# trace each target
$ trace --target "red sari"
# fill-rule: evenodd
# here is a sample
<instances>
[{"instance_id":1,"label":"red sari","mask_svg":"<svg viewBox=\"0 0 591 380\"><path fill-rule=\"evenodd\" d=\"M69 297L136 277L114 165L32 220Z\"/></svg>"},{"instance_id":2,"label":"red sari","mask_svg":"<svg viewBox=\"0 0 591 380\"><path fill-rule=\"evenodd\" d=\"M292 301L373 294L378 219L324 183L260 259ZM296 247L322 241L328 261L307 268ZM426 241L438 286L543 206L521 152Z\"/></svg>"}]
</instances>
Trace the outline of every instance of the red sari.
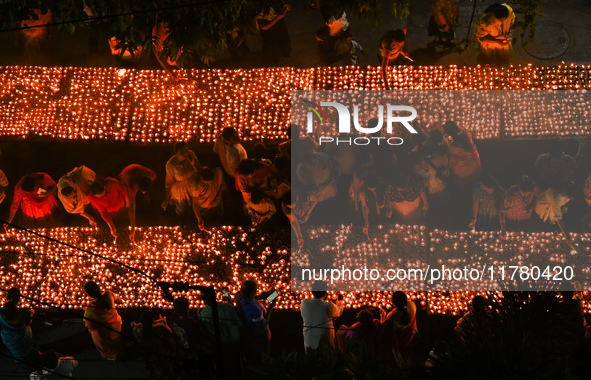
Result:
<instances>
[{"instance_id":1,"label":"red sari","mask_svg":"<svg viewBox=\"0 0 591 380\"><path fill-rule=\"evenodd\" d=\"M103 219L107 220L107 214L115 214L125 207L126 188L117 180L113 178L105 178L105 194L101 197L97 197L92 195L88 195L88 198L93 207L99 212Z\"/></svg>"},{"instance_id":2,"label":"red sari","mask_svg":"<svg viewBox=\"0 0 591 380\"><path fill-rule=\"evenodd\" d=\"M396 321L393 315L388 317L381 327L378 334L379 348L383 358L386 360L395 360L399 366L404 367L410 364L411 358L417 332L416 311L408 325L402 325Z\"/></svg>"},{"instance_id":3,"label":"red sari","mask_svg":"<svg viewBox=\"0 0 591 380\"><path fill-rule=\"evenodd\" d=\"M459 134L457 135L453 142L449 147L449 165L452 176L459 181L468 181L475 177L479 174L481 166L480 157L469 131L464 130Z\"/></svg>"},{"instance_id":4,"label":"red sari","mask_svg":"<svg viewBox=\"0 0 591 380\"><path fill-rule=\"evenodd\" d=\"M58 205L55 196L56 183L47 173L37 173L37 177L35 181L35 188L33 192L28 193L22 190L22 185L24 178L19 181L15 187L13 200L11 206L11 211L16 212L20 206L23 213L26 217L36 219L42 219L51 214L53 209Z\"/></svg>"}]
</instances>

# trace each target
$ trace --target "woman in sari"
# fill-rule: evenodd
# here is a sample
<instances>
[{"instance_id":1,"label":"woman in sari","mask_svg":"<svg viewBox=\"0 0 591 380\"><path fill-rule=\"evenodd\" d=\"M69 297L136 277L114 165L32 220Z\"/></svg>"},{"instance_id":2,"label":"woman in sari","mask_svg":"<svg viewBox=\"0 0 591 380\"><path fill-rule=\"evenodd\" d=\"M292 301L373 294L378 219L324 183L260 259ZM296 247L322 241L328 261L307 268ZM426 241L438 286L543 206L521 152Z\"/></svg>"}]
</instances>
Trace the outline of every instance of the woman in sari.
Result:
<instances>
[{"instance_id":1,"label":"woman in sari","mask_svg":"<svg viewBox=\"0 0 591 380\"><path fill-rule=\"evenodd\" d=\"M161 206L166 211L168 205L175 205L176 213L180 215L191 200L191 190L195 187L201 171L201 165L194 152L190 150L185 142L177 142L174 147L174 151L175 155L167 162L166 167L165 190L166 191L165 198Z\"/></svg>"},{"instance_id":2,"label":"woman in sari","mask_svg":"<svg viewBox=\"0 0 591 380\"><path fill-rule=\"evenodd\" d=\"M506 4L494 3L485 10L475 35L479 43L480 49L480 53L477 59L479 64L509 65L512 52L512 30L514 26L516 16L511 7Z\"/></svg>"},{"instance_id":3,"label":"woman in sari","mask_svg":"<svg viewBox=\"0 0 591 380\"><path fill-rule=\"evenodd\" d=\"M392 301L394 308L386 317L381 326L378 336L380 349L384 358L389 360L393 356L400 367L405 367L409 365L411 360L411 356L414 345L417 332L416 315L416 306L413 301L409 300L404 292L398 291L392 295Z\"/></svg>"},{"instance_id":4,"label":"woman in sari","mask_svg":"<svg viewBox=\"0 0 591 380\"><path fill-rule=\"evenodd\" d=\"M62 203L67 212L73 214L78 214L88 219L91 226L97 226L96 222L93 217L86 213L85 207L89 202L88 196L90 192L90 187L96 178L95 172L84 166L79 166L59 179L57 186L58 197Z\"/></svg>"},{"instance_id":5,"label":"woman in sari","mask_svg":"<svg viewBox=\"0 0 591 380\"><path fill-rule=\"evenodd\" d=\"M340 173L340 168L326 153L317 153L305 152L301 154L301 159L297 166L296 174L298 180L308 192L309 200L313 202L322 202L335 196L337 192L336 180Z\"/></svg>"},{"instance_id":6,"label":"woman in sari","mask_svg":"<svg viewBox=\"0 0 591 380\"><path fill-rule=\"evenodd\" d=\"M27 218L37 220L42 220L50 215L57 205L57 202L55 197L56 185L55 181L46 173L35 173L24 176L16 185L9 215L8 222L11 223L19 207L21 208L23 215Z\"/></svg>"},{"instance_id":7,"label":"woman in sari","mask_svg":"<svg viewBox=\"0 0 591 380\"><path fill-rule=\"evenodd\" d=\"M466 183L469 187L479 175L481 167L480 157L469 131L467 130L461 130L455 122L449 121L443 125L444 131L450 141L449 152L449 159L448 163L450 172L453 178L460 183Z\"/></svg>"},{"instance_id":8,"label":"woman in sari","mask_svg":"<svg viewBox=\"0 0 591 380\"><path fill-rule=\"evenodd\" d=\"M120 333L121 331L122 321L115 307L115 302L121 302L120 298L116 296L108 290L102 294L97 283L91 281L86 284L84 288L86 292L93 300L90 305L86 307L84 317L86 326L91 334L93 342L101 355L106 359L111 360L117 360L123 346Z\"/></svg>"},{"instance_id":9,"label":"woman in sari","mask_svg":"<svg viewBox=\"0 0 591 380\"><path fill-rule=\"evenodd\" d=\"M221 213L223 213L223 195L226 190L226 186L221 168L216 168L212 169L204 166L201 177L194 188L193 188L191 193L193 210L198 221L198 225L200 229L204 229L203 213L209 213L217 210Z\"/></svg>"}]
</instances>

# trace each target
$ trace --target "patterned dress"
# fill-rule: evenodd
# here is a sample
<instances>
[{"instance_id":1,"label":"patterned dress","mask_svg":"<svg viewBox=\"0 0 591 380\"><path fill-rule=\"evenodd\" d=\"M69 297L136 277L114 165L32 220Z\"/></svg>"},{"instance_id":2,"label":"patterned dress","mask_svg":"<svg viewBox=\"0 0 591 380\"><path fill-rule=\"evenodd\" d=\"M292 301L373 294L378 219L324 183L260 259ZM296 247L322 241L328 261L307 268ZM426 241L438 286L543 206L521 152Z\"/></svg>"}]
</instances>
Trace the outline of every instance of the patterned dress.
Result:
<instances>
[{"instance_id":1,"label":"patterned dress","mask_svg":"<svg viewBox=\"0 0 591 380\"><path fill-rule=\"evenodd\" d=\"M519 222L530 220L533 214L534 207L537 199L540 193L540 189L536 186L533 192L523 195L520 193L518 185L514 185L508 189L503 200L503 209L508 220Z\"/></svg>"},{"instance_id":2,"label":"patterned dress","mask_svg":"<svg viewBox=\"0 0 591 380\"><path fill-rule=\"evenodd\" d=\"M418 210L421 206L421 201L420 194L424 191L426 184L424 179L418 172L413 172L409 177L406 185L404 188L400 189L391 184L386 185L385 199L389 203L403 216L407 216Z\"/></svg>"}]
</instances>

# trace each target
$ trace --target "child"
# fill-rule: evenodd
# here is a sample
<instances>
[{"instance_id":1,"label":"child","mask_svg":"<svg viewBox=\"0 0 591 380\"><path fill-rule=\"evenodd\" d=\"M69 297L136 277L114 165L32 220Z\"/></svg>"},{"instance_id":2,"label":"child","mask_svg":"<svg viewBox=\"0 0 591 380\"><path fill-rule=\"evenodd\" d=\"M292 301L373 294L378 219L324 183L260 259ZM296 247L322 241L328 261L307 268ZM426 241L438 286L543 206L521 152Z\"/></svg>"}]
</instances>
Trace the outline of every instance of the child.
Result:
<instances>
[{"instance_id":1,"label":"child","mask_svg":"<svg viewBox=\"0 0 591 380\"><path fill-rule=\"evenodd\" d=\"M343 55L343 62L347 65L351 64L356 66L359 65L359 59L358 54L360 53L366 56L366 54L361 45L355 41L352 40L352 35L349 29L341 32L340 38L339 53Z\"/></svg>"}]
</instances>

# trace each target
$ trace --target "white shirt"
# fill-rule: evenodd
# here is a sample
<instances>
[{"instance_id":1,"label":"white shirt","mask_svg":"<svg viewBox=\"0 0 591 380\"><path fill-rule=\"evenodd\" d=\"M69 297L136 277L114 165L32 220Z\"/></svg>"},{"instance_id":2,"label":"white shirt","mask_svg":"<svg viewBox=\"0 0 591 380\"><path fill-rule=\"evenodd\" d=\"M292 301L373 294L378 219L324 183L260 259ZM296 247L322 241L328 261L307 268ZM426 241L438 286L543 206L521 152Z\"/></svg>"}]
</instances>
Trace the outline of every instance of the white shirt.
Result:
<instances>
[{"instance_id":1,"label":"white shirt","mask_svg":"<svg viewBox=\"0 0 591 380\"><path fill-rule=\"evenodd\" d=\"M562 195L553 188L550 188L541 193L536 202L535 211L544 222L549 222L554 224L558 221L562 220L562 207L570 201L570 198Z\"/></svg>"},{"instance_id":2,"label":"white shirt","mask_svg":"<svg viewBox=\"0 0 591 380\"><path fill-rule=\"evenodd\" d=\"M336 304L315 298L302 301L301 308L301 313L304 325L303 329L304 343L306 349L310 348L314 349L318 347L321 337L325 335L333 346L335 334L332 319L340 316L343 312L344 308L340 300Z\"/></svg>"},{"instance_id":3,"label":"white shirt","mask_svg":"<svg viewBox=\"0 0 591 380\"><path fill-rule=\"evenodd\" d=\"M351 63L354 65L358 65L359 61L359 58L358 53L362 52L364 50L363 49L360 44L355 41L351 41L351 46L349 52Z\"/></svg>"},{"instance_id":4,"label":"white shirt","mask_svg":"<svg viewBox=\"0 0 591 380\"><path fill-rule=\"evenodd\" d=\"M72 371L78 366L78 362L72 357L68 356L58 357L58 364L55 368L51 370L43 369L42 375L35 373L30 373L30 380L51 379L67 379L63 376L72 377ZM60 377L58 374L65 375Z\"/></svg>"},{"instance_id":5,"label":"white shirt","mask_svg":"<svg viewBox=\"0 0 591 380\"><path fill-rule=\"evenodd\" d=\"M226 141L220 134L214 145L214 152L218 153L224 169L231 177L235 177L237 169L241 161L248 158L246 150L239 143L235 144L231 144Z\"/></svg>"}]
</instances>

